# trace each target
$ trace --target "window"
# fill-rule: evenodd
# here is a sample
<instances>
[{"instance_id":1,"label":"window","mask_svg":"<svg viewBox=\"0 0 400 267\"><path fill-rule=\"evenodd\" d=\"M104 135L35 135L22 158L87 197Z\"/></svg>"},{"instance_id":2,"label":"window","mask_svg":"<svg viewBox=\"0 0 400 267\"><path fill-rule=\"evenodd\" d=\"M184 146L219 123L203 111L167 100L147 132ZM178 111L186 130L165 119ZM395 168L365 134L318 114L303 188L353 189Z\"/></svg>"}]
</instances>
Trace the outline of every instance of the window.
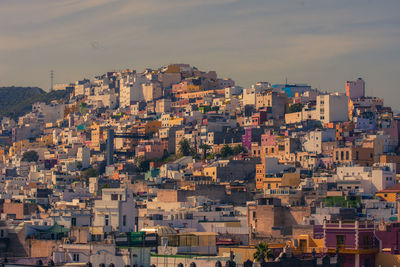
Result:
<instances>
[{"instance_id":1,"label":"window","mask_svg":"<svg viewBox=\"0 0 400 267\"><path fill-rule=\"evenodd\" d=\"M356 160L359 160L359 151L356 151Z\"/></svg>"},{"instance_id":2,"label":"window","mask_svg":"<svg viewBox=\"0 0 400 267\"><path fill-rule=\"evenodd\" d=\"M346 151L346 160L349 160L349 151Z\"/></svg>"},{"instance_id":3,"label":"window","mask_svg":"<svg viewBox=\"0 0 400 267\"><path fill-rule=\"evenodd\" d=\"M123 215L123 226L126 226L126 215Z\"/></svg>"},{"instance_id":4,"label":"window","mask_svg":"<svg viewBox=\"0 0 400 267\"><path fill-rule=\"evenodd\" d=\"M107 215L105 215L105 226L108 226L109 224L109 216Z\"/></svg>"},{"instance_id":5,"label":"window","mask_svg":"<svg viewBox=\"0 0 400 267\"><path fill-rule=\"evenodd\" d=\"M71 218L71 226L76 226L76 218Z\"/></svg>"},{"instance_id":6,"label":"window","mask_svg":"<svg viewBox=\"0 0 400 267\"><path fill-rule=\"evenodd\" d=\"M4 230L2 230L4 229L0 230L0 238L3 238L4 236Z\"/></svg>"},{"instance_id":7,"label":"window","mask_svg":"<svg viewBox=\"0 0 400 267\"><path fill-rule=\"evenodd\" d=\"M118 200L118 194L112 194L111 196L111 200Z\"/></svg>"},{"instance_id":8,"label":"window","mask_svg":"<svg viewBox=\"0 0 400 267\"><path fill-rule=\"evenodd\" d=\"M73 261L75 262L79 262L79 254L78 253L74 253L73 256Z\"/></svg>"},{"instance_id":9,"label":"window","mask_svg":"<svg viewBox=\"0 0 400 267\"><path fill-rule=\"evenodd\" d=\"M253 218L256 218L256 213L257 212L253 211Z\"/></svg>"}]
</instances>

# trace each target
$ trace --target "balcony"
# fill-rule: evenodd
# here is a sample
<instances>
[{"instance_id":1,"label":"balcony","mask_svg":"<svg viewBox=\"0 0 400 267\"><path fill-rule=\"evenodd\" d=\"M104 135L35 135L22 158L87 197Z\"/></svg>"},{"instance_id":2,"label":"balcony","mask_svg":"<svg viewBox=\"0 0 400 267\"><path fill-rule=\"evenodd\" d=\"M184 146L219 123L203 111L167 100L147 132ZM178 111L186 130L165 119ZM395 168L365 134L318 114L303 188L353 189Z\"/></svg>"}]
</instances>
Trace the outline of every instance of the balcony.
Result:
<instances>
[{"instance_id":1,"label":"balcony","mask_svg":"<svg viewBox=\"0 0 400 267\"><path fill-rule=\"evenodd\" d=\"M338 246L327 246L326 251L328 253L336 253L337 249L340 254L367 254L378 253L379 251L379 247L376 245L367 245L359 246L358 248L354 246L350 246L340 245Z\"/></svg>"}]
</instances>

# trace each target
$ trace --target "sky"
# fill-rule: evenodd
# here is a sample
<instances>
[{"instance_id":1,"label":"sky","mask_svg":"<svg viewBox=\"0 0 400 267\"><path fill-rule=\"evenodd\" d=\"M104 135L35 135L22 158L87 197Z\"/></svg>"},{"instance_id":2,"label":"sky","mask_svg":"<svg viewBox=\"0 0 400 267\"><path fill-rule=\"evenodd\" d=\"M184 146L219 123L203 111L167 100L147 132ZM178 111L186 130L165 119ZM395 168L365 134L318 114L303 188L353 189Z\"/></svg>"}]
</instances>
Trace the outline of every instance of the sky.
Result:
<instances>
[{"instance_id":1,"label":"sky","mask_svg":"<svg viewBox=\"0 0 400 267\"><path fill-rule=\"evenodd\" d=\"M362 77L366 82L366 91L368 95L384 98L386 104L400 111L400 98L398 78L400 71L400 0L142 0L0 0L0 86L38 86L46 90L50 89L50 70L54 70L56 83L72 82L84 78L90 78L108 71L129 68L140 71L148 67L155 68L173 63L188 63L202 70L215 70L220 77L231 77L239 85L246 87L259 81L283 83L287 77L288 83L307 83L322 90L344 92L345 81Z\"/></svg>"}]
</instances>

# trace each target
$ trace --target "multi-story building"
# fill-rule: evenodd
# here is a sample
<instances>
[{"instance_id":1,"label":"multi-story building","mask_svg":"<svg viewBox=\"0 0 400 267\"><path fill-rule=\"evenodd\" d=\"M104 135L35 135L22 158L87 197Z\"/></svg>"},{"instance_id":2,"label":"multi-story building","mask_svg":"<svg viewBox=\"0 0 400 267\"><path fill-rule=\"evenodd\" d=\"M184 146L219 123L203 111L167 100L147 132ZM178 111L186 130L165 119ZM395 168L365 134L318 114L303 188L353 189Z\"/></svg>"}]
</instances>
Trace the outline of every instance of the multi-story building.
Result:
<instances>
[{"instance_id":1,"label":"multi-story building","mask_svg":"<svg viewBox=\"0 0 400 267\"><path fill-rule=\"evenodd\" d=\"M355 81L346 81L346 96L350 99L352 99L361 98L365 96L365 83L363 79L361 78L359 78Z\"/></svg>"},{"instance_id":2,"label":"multi-story building","mask_svg":"<svg viewBox=\"0 0 400 267\"><path fill-rule=\"evenodd\" d=\"M323 123L338 122L343 122L348 120L348 101L347 97L343 94L337 93L333 93L329 94L322 94L317 96L316 105L316 111L317 116L315 117Z\"/></svg>"},{"instance_id":3,"label":"multi-story building","mask_svg":"<svg viewBox=\"0 0 400 267\"><path fill-rule=\"evenodd\" d=\"M357 166L345 167L338 167L337 172L338 184L339 190L347 190L359 192L362 192L366 194L374 194L378 191L394 186L397 182L396 179L395 164L391 163L392 164L385 164L384 166L364 167Z\"/></svg>"},{"instance_id":4,"label":"multi-story building","mask_svg":"<svg viewBox=\"0 0 400 267\"><path fill-rule=\"evenodd\" d=\"M122 188L118 188L114 189L102 189L102 200L96 200L94 206L94 216L93 226L98 227L102 227L104 232L111 232L115 231L124 232L132 232L137 230L137 220L138 212L135 206L134 197L132 192L126 189Z\"/></svg>"}]
</instances>

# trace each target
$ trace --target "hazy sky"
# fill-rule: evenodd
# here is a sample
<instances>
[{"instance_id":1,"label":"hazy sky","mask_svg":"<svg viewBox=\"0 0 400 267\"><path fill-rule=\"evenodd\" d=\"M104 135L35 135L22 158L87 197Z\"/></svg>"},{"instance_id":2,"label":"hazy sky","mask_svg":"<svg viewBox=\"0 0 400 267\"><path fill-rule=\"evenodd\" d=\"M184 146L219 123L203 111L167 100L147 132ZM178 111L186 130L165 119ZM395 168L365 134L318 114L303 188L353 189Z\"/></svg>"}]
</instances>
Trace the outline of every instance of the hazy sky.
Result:
<instances>
[{"instance_id":1,"label":"hazy sky","mask_svg":"<svg viewBox=\"0 0 400 267\"><path fill-rule=\"evenodd\" d=\"M204 70L216 70L220 77L232 77L239 85L247 86L258 81L284 82L286 76L289 82L309 83L319 89L344 91L344 81L363 77L366 81L368 95L384 97L385 103L400 109L400 98L398 77L400 73L400 0L189 0L0 0L0 85L22 85L39 86L47 90L50 85L49 70L55 70L55 83L74 81L85 77L89 78L113 69L133 68L140 71L147 67L156 67L174 63L188 63Z\"/></svg>"}]
</instances>

